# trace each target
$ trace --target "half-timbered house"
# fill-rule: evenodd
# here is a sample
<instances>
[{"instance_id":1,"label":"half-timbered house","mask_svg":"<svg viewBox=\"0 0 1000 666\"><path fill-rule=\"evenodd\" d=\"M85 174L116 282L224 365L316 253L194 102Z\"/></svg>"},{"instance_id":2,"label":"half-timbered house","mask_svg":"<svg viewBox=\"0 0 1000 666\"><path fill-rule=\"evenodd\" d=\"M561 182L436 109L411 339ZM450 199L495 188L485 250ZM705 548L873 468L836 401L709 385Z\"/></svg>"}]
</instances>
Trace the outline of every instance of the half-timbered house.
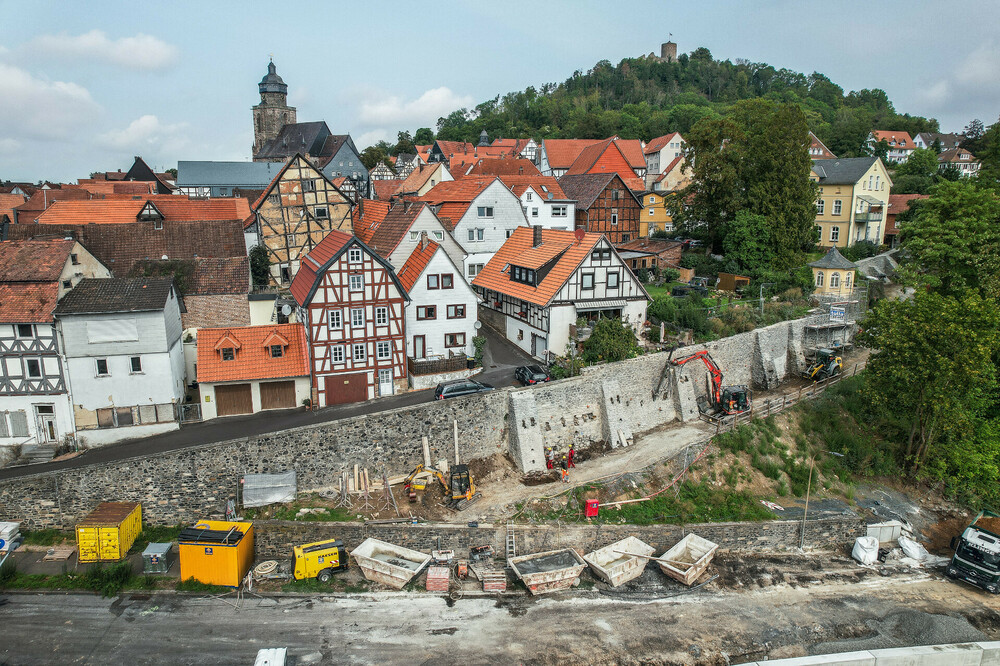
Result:
<instances>
[{"instance_id":1,"label":"half-timbered house","mask_svg":"<svg viewBox=\"0 0 1000 666\"><path fill-rule=\"evenodd\" d=\"M517 229L473 281L473 286L481 299L480 318L505 334L508 339L533 356L544 359L553 355L564 355L572 339L571 329L580 317L592 320L601 317L619 317L638 334L645 320L650 297L604 235L530 227Z\"/></svg>"},{"instance_id":2,"label":"half-timbered house","mask_svg":"<svg viewBox=\"0 0 1000 666\"><path fill-rule=\"evenodd\" d=\"M407 386L407 368L405 360L405 329L404 310L408 297L389 263L355 236L332 230L302 261L291 287L291 293L299 307L298 319L305 323L309 342L314 404L320 406L356 402L391 394Z\"/></svg>"},{"instance_id":3,"label":"half-timbered house","mask_svg":"<svg viewBox=\"0 0 1000 666\"><path fill-rule=\"evenodd\" d=\"M576 229L582 229L587 232L604 234L614 246L637 238L639 234L639 220L643 209L642 204L625 182L617 173L599 173L595 174L565 175L558 180L568 199L576 200Z\"/></svg>"},{"instance_id":4,"label":"half-timbered house","mask_svg":"<svg viewBox=\"0 0 1000 666\"><path fill-rule=\"evenodd\" d=\"M398 271L409 259L423 236L441 246L444 252L461 271L466 253L426 203L406 200L401 200L388 206L380 202L364 201L363 208L367 213L355 224L355 233L372 249L385 259Z\"/></svg>"},{"instance_id":5,"label":"half-timbered house","mask_svg":"<svg viewBox=\"0 0 1000 666\"><path fill-rule=\"evenodd\" d=\"M399 178L394 170L384 161L379 161L369 172L371 181L375 181L395 179Z\"/></svg>"},{"instance_id":6,"label":"half-timbered house","mask_svg":"<svg viewBox=\"0 0 1000 666\"><path fill-rule=\"evenodd\" d=\"M303 258L323 240L330 231L336 230L350 234L352 230L351 204L347 197L315 166L307 158L297 154L288 161L253 206L256 217L256 230L259 241L267 250L271 263L271 277L274 284L287 287L294 277Z\"/></svg>"},{"instance_id":7,"label":"half-timbered house","mask_svg":"<svg viewBox=\"0 0 1000 666\"><path fill-rule=\"evenodd\" d=\"M85 277L109 277L110 271L77 242L61 238L54 240L26 240L0 242L0 447L30 444L57 444L74 433L73 410L66 379L66 369L56 329L53 313L58 301Z\"/></svg>"}]
</instances>

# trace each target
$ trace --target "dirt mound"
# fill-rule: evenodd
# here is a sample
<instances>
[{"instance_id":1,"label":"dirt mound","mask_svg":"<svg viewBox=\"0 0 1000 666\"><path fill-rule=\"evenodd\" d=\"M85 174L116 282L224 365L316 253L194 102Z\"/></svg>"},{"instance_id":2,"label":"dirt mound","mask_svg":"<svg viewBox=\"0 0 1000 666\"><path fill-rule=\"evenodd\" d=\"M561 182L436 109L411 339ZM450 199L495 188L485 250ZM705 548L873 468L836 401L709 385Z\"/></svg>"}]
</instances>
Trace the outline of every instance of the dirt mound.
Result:
<instances>
[{"instance_id":1,"label":"dirt mound","mask_svg":"<svg viewBox=\"0 0 1000 666\"><path fill-rule=\"evenodd\" d=\"M921 531L925 539L924 544L929 552L936 555L949 556L953 553L950 543L953 538L961 534L971 521L972 517L964 516L950 516L942 519Z\"/></svg>"}]
</instances>

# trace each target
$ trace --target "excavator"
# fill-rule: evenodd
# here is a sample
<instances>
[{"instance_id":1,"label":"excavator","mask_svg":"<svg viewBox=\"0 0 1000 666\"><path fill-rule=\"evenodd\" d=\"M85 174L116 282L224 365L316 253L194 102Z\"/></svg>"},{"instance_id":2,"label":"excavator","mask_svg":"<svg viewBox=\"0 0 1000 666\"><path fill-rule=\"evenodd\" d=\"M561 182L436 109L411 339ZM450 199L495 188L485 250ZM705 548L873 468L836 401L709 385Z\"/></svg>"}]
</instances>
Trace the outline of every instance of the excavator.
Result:
<instances>
[{"instance_id":1,"label":"excavator","mask_svg":"<svg viewBox=\"0 0 1000 666\"><path fill-rule=\"evenodd\" d=\"M843 368L843 362L841 357L837 355L834 349L824 348L818 350L816 360L808 366L806 370L803 374L804 378L813 380L814 382L829 378L841 372Z\"/></svg>"},{"instance_id":2,"label":"excavator","mask_svg":"<svg viewBox=\"0 0 1000 666\"><path fill-rule=\"evenodd\" d=\"M691 361L699 359L703 361L710 373L712 386L709 398L712 410L716 413L731 415L747 412L751 409L751 391L746 385L738 385L722 387L723 374L708 352L703 350L682 358L668 360L672 366L682 366Z\"/></svg>"},{"instance_id":3,"label":"excavator","mask_svg":"<svg viewBox=\"0 0 1000 666\"><path fill-rule=\"evenodd\" d=\"M446 503L450 508L461 511L481 499L482 495L477 490L467 464L458 464L451 466L448 481L442 471L419 463L404 480L404 488L411 503L416 502L417 497L413 484L415 477L423 472L430 473L441 484L448 499Z\"/></svg>"}]
</instances>

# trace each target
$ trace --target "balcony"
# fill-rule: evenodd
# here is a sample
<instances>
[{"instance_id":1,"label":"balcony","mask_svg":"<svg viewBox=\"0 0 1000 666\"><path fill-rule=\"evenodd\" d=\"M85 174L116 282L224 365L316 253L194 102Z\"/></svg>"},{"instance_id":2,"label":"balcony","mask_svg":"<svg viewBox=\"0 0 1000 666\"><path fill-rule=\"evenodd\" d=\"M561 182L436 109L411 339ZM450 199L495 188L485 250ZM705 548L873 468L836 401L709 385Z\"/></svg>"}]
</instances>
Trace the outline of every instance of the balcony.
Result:
<instances>
[{"instance_id":1,"label":"balcony","mask_svg":"<svg viewBox=\"0 0 1000 666\"><path fill-rule=\"evenodd\" d=\"M860 212L855 214L855 222L859 224L864 224L883 221L883 214L880 210L878 211Z\"/></svg>"}]
</instances>

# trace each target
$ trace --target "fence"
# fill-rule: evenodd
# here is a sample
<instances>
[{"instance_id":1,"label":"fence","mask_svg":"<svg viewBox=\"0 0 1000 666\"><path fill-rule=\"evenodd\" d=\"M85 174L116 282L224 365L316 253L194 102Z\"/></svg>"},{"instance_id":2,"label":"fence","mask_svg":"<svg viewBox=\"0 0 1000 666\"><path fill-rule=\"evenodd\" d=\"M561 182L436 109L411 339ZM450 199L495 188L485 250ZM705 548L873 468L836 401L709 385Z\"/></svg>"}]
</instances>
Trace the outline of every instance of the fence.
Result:
<instances>
[{"instance_id":1,"label":"fence","mask_svg":"<svg viewBox=\"0 0 1000 666\"><path fill-rule=\"evenodd\" d=\"M801 387L796 391L785 393L778 397L768 398L751 405L750 411L732 415L718 416L704 413L700 415L700 419L716 426L716 435L731 430L756 418L766 418L790 408L804 400L812 400L817 398L821 395L830 387L849 377L853 377L868 364L865 359L854 364L852 368L831 377L818 381L811 385Z\"/></svg>"},{"instance_id":2,"label":"fence","mask_svg":"<svg viewBox=\"0 0 1000 666\"><path fill-rule=\"evenodd\" d=\"M468 369L468 357L463 353L449 358L417 360L407 357L407 366L410 375L424 375L445 373Z\"/></svg>"},{"instance_id":3,"label":"fence","mask_svg":"<svg viewBox=\"0 0 1000 666\"><path fill-rule=\"evenodd\" d=\"M178 420L182 423L187 423L200 422L202 419L201 414L200 403L196 402L192 403L177 404L178 416Z\"/></svg>"}]
</instances>

